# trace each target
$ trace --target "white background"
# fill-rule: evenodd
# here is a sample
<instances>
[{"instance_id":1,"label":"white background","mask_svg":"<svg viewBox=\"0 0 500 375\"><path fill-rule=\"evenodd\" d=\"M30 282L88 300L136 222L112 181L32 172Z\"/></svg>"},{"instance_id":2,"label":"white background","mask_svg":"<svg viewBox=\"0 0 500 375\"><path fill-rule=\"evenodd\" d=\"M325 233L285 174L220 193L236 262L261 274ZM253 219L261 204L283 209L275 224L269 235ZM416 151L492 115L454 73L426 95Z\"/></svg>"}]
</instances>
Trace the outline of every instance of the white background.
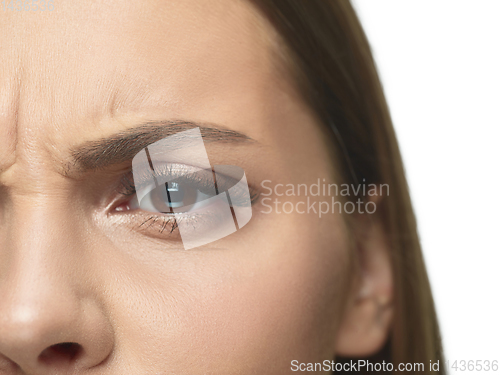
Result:
<instances>
[{"instance_id":1,"label":"white background","mask_svg":"<svg viewBox=\"0 0 500 375\"><path fill-rule=\"evenodd\" d=\"M500 116L500 1L496 0L352 0L371 44L384 87L402 152L419 226L419 232L435 298L443 336L446 357L450 360L500 360L500 218L499 140Z\"/></svg>"}]
</instances>

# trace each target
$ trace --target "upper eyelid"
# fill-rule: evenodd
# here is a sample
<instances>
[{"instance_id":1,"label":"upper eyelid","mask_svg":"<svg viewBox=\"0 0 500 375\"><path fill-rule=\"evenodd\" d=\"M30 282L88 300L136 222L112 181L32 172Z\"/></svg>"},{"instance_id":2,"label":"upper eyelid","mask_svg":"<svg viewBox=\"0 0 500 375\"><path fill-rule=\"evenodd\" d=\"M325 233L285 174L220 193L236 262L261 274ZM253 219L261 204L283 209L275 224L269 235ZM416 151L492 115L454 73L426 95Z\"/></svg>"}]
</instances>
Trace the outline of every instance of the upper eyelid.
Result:
<instances>
[{"instance_id":1,"label":"upper eyelid","mask_svg":"<svg viewBox=\"0 0 500 375\"><path fill-rule=\"evenodd\" d=\"M211 169L202 168L198 166L184 163L163 161L156 159L154 164L161 167L152 171L149 163L143 163L139 173L130 166L128 172L124 174L120 182L120 187L126 191L120 194L127 196L135 194L139 189L149 187L156 177L164 176L168 174L175 177L180 178L199 172L203 172L207 174L206 178L195 180L198 182L208 181L210 175L210 182L215 184L217 192L228 190L220 187L237 186L239 181L232 177L219 173ZM260 195L259 189L257 189L247 182L252 204L256 202ZM214 174L218 176L215 182L213 179ZM165 174L165 168L169 171ZM138 180L140 185L136 186ZM226 183L221 184L222 180ZM193 178L188 180L194 181Z\"/></svg>"},{"instance_id":2,"label":"upper eyelid","mask_svg":"<svg viewBox=\"0 0 500 375\"><path fill-rule=\"evenodd\" d=\"M156 166L160 165L160 169L158 167L152 171L149 165L143 165L142 168L138 168L131 170L133 178L135 184L137 189L143 188L150 185L154 178L168 175L180 178L183 176L198 172L206 171L206 173L211 173L211 171L202 169L198 167L193 166L186 164L176 163L160 162L156 162ZM139 180L139 184L135 183ZM169 170L165 170L166 167Z\"/></svg>"},{"instance_id":3,"label":"upper eyelid","mask_svg":"<svg viewBox=\"0 0 500 375\"><path fill-rule=\"evenodd\" d=\"M158 168L152 173L151 168L147 164L144 168L140 168L141 172L137 174L137 169L135 175L133 168L129 167L127 171L122 176L120 180L119 187L117 190L122 195L129 196L135 194L138 189L143 189L150 185L155 178L167 175L167 174L163 168ZM196 172L201 171L204 169L186 164L165 162L160 164L161 165L170 167L169 173L173 176L178 175L178 178ZM210 170L204 170L208 174L213 172ZM182 167L177 169L173 168L174 165ZM135 184L139 180L139 185ZM173 173L173 171L177 171L177 173Z\"/></svg>"}]
</instances>

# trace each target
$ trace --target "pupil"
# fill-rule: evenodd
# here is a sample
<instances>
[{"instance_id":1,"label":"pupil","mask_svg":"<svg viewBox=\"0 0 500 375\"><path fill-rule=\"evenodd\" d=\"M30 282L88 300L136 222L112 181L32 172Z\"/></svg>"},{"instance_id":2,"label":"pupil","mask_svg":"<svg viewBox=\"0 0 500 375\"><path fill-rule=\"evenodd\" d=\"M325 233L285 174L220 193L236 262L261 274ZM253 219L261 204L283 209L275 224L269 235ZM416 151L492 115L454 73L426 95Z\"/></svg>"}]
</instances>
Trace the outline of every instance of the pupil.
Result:
<instances>
[{"instance_id":1,"label":"pupil","mask_svg":"<svg viewBox=\"0 0 500 375\"><path fill-rule=\"evenodd\" d=\"M184 197L184 191L180 186L179 184L175 182L170 182L172 183L165 183L166 192L167 196L168 203L180 203L183 201Z\"/></svg>"}]
</instances>

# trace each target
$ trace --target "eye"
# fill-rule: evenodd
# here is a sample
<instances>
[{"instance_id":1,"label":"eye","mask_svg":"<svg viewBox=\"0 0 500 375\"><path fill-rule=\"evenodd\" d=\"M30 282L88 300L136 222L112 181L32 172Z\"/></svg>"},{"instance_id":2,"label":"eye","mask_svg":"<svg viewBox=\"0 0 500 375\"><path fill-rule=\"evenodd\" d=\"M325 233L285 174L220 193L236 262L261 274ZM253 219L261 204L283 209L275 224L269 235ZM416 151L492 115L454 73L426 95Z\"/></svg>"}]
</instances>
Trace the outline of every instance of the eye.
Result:
<instances>
[{"instance_id":1,"label":"eye","mask_svg":"<svg viewBox=\"0 0 500 375\"><path fill-rule=\"evenodd\" d=\"M146 211L166 214L194 212L204 207L207 203L207 199L213 196L199 183L195 183L187 181L171 181L162 184L154 188L142 198L139 203L136 197L131 204L131 209L140 208Z\"/></svg>"},{"instance_id":2,"label":"eye","mask_svg":"<svg viewBox=\"0 0 500 375\"><path fill-rule=\"evenodd\" d=\"M210 170L179 164L166 163L157 165L155 169L137 168L128 172L122 178L119 195L122 199L117 200L112 212L120 215L133 214L124 218L132 224L137 223L136 229L149 236L162 238L163 232L167 231L169 240L182 242L184 249L189 249L209 243L228 236L247 224L252 216L252 205L258 197L258 191L253 189L248 185L244 171L240 167L228 165L216 165Z\"/></svg>"}]
</instances>

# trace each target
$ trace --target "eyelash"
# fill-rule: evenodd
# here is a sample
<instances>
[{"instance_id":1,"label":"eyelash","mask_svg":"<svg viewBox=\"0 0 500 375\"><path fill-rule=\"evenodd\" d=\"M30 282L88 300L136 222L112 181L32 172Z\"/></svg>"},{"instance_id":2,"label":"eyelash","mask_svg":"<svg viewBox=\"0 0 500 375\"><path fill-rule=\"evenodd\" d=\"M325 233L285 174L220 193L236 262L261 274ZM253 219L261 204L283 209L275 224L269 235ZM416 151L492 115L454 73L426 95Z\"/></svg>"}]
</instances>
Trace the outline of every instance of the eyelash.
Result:
<instances>
[{"instance_id":1,"label":"eyelash","mask_svg":"<svg viewBox=\"0 0 500 375\"><path fill-rule=\"evenodd\" d=\"M152 215L147 219L140 224L139 227L141 227L152 220L152 223L147 227L145 228L148 228L153 225L159 220L161 221L160 225L159 225L161 229L158 232L163 233L167 226L173 220L171 229L170 230L170 234L178 227L178 223L176 218L167 218L166 216L158 215Z\"/></svg>"}]
</instances>

